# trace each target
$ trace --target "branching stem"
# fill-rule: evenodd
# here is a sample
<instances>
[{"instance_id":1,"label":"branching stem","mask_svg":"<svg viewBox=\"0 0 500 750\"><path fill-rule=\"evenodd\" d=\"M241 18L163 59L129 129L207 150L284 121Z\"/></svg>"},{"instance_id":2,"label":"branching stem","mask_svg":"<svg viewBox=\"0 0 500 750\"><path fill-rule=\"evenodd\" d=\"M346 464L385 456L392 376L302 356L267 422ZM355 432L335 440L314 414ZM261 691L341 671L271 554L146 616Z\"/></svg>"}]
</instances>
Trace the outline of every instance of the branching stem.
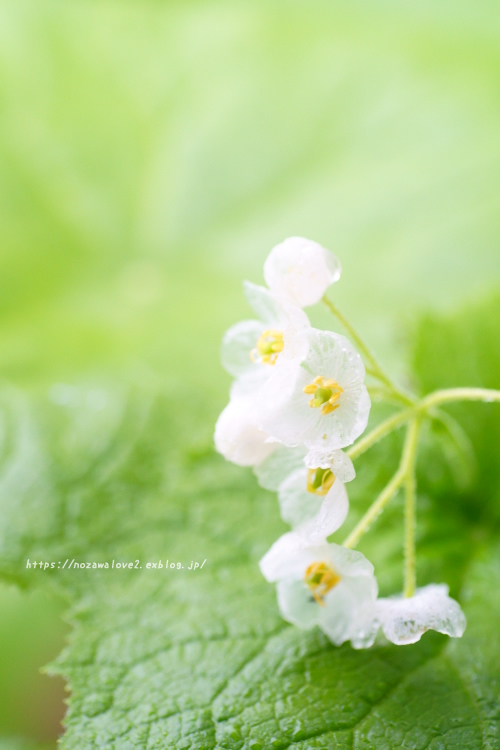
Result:
<instances>
[{"instance_id":1,"label":"branching stem","mask_svg":"<svg viewBox=\"0 0 500 750\"><path fill-rule=\"evenodd\" d=\"M500 391L477 388L458 388L436 391L423 398L410 408L398 412L384 421L350 448L347 452L350 458L354 460L384 437L413 418L429 416L433 417L432 410L442 404L467 400L472 401L480 401L489 403L500 402ZM438 413L437 418L442 422L442 413Z\"/></svg>"},{"instance_id":2,"label":"branching stem","mask_svg":"<svg viewBox=\"0 0 500 750\"><path fill-rule=\"evenodd\" d=\"M500 390L493 390L481 388L468 388L457 388L435 391L424 398L416 405L419 411L425 412L434 407L442 404L461 401L480 401L488 403L496 402L500 402Z\"/></svg>"},{"instance_id":3,"label":"branching stem","mask_svg":"<svg viewBox=\"0 0 500 750\"><path fill-rule=\"evenodd\" d=\"M345 547L354 548L399 489L404 485L405 491L405 552L404 597L412 597L416 589L416 554L415 541L416 519L416 461L421 420L427 417L438 420L444 424L456 443L470 452L466 436L452 417L438 408L443 404L462 401L500 402L500 391L480 388L456 388L436 391L419 400L401 391L381 367L373 353L356 330L332 302L324 295L323 302L333 315L338 319L360 351L365 361L367 374L379 381L382 386L372 386L369 390L374 396L397 403L406 407L385 420L348 450L347 455L352 459L356 459L381 439L405 423L409 423L399 467L394 475L344 542Z\"/></svg>"},{"instance_id":4,"label":"branching stem","mask_svg":"<svg viewBox=\"0 0 500 750\"><path fill-rule=\"evenodd\" d=\"M418 437L420 425L419 419L415 419L410 425L408 429L407 451L405 475L405 559L404 582L404 597L411 597L416 592L416 548L415 541L416 519L416 461L418 446Z\"/></svg>"},{"instance_id":5,"label":"branching stem","mask_svg":"<svg viewBox=\"0 0 500 750\"><path fill-rule=\"evenodd\" d=\"M354 548L365 533L366 533L373 522L380 514L388 503L405 481L410 470L413 470L417 448L419 420L415 418L408 427L401 461L398 469L395 474L359 522L355 528L343 543L345 547Z\"/></svg>"},{"instance_id":6,"label":"branching stem","mask_svg":"<svg viewBox=\"0 0 500 750\"><path fill-rule=\"evenodd\" d=\"M349 449L347 451L347 455L353 460L357 458L385 436L389 434L397 428L409 421L413 417L415 413L414 409L409 409L397 412L393 415L381 423Z\"/></svg>"}]
</instances>

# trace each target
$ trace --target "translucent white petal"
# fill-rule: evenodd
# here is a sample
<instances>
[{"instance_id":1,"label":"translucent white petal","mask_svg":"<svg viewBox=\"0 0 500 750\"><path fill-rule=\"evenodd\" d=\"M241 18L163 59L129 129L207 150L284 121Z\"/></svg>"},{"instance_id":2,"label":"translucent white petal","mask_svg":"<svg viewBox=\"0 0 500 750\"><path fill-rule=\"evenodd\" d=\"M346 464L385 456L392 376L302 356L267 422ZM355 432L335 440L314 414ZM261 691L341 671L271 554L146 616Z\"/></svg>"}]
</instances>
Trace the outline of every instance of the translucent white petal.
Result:
<instances>
[{"instance_id":1,"label":"translucent white petal","mask_svg":"<svg viewBox=\"0 0 500 750\"><path fill-rule=\"evenodd\" d=\"M310 326L309 320L307 314L299 307L287 300L279 298L264 287L256 285L248 281L244 281L244 290L247 301L261 321L265 324L264 328L277 328L283 330L288 327L296 328L306 327Z\"/></svg>"},{"instance_id":2,"label":"translucent white petal","mask_svg":"<svg viewBox=\"0 0 500 750\"><path fill-rule=\"evenodd\" d=\"M291 473L280 485L278 491L278 499L280 507L280 511L282 519L296 529L305 523L312 520L319 512L323 502L324 497L310 493L307 489L307 470L303 465ZM327 534L325 533L322 538L326 538Z\"/></svg>"},{"instance_id":3,"label":"translucent white petal","mask_svg":"<svg viewBox=\"0 0 500 750\"><path fill-rule=\"evenodd\" d=\"M302 629L309 629L318 624L319 620L321 607L317 603L312 596L306 585L300 580L287 579L282 581L278 582L277 587L278 604L282 615L285 620Z\"/></svg>"},{"instance_id":4,"label":"translucent white petal","mask_svg":"<svg viewBox=\"0 0 500 750\"><path fill-rule=\"evenodd\" d=\"M260 485L264 488L273 491L277 491L283 481L296 470L303 467L303 459L305 450L303 446L291 448L280 445L267 459L254 469L254 472Z\"/></svg>"},{"instance_id":5,"label":"translucent white petal","mask_svg":"<svg viewBox=\"0 0 500 750\"><path fill-rule=\"evenodd\" d=\"M282 316L282 305L276 296L264 287L252 283L248 281L243 282L244 291L247 301L258 317L262 321L269 327L275 327L281 322Z\"/></svg>"},{"instance_id":6,"label":"translucent white petal","mask_svg":"<svg viewBox=\"0 0 500 750\"><path fill-rule=\"evenodd\" d=\"M291 320L289 324L284 329L284 339L285 347L280 356L280 360L291 362L298 365L306 356L309 348L308 333L310 329L310 325L297 325Z\"/></svg>"},{"instance_id":7,"label":"translucent white petal","mask_svg":"<svg viewBox=\"0 0 500 750\"><path fill-rule=\"evenodd\" d=\"M367 647L373 643L379 625L373 616L378 589L372 566L361 554L335 545L318 544L311 546L311 542L293 531L280 538L261 561L260 567L268 581L279 581L278 590L279 605L284 618L302 628L308 628L318 623L331 640L338 645L349 639L356 648ZM304 582L306 568L313 562L325 562L340 576L340 580L324 597L324 606L315 601Z\"/></svg>"},{"instance_id":8,"label":"translucent white petal","mask_svg":"<svg viewBox=\"0 0 500 750\"><path fill-rule=\"evenodd\" d=\"M326 450L315 448L310 448L304 459L305 465L309 468L321 468L325 469L330 468L336 477L345 483L353 480L356 476L354 467L352 462L348 455L341 450Z\"/></svg>"},{"instance_id":9,"label":"translucent white petal","mask_svg":"<svg viewBox=\"0 0 500 750\"><path fill-rule=\"evenodd\" d=\"M461 637L466 627L466 619L458 603L448 596L448 587L443 584L431 584L416 591L415 595L409 598L395 597L379 600L378 605L384 634L389 641L399 645L414 643L421 639L422 634L428 630L434 630L448 635L452 637Z\"/></svg>"},{"instance_id":10,"label":"translucent white petal","mask_svg":"<svg viewBox=\"0 0 500 750\"><path fill-rule=\"evenodd\" d=\"M296 381L304 373L295 360L280 356L269 378L259 394L259 403L256 407L259 421L265 424L269 424L277 428L277 432L280 432L278 420L285 419L290 408L295 391L299 388ZM302 444L301 436L296 425L297 420L294 415L293 424L295 429L294 440L282 441L286 444L293 447Z\"/></svg>"},{"instance_id":11,"label":"translucent white petal","mask_svg":"<svg viewBox=\"0 0 500 750\"><path fill-rule=\"evenodd\" d=\"M237 377L253 369L262 367L259 363L253 362L251 358L251 353L255 348L258 340L266 328L261 321L253 320L246 320L238 323L230 328L226 333L223 338L221 349L221 358L222 364L226 371L232 375Z\"/></svg>"},{"instance_id":12,"label":"translucent white petal","mask_svg":"<svg viewBox=\"0 0 500 750\"><path fill-rule=\"evenodd\" d=\"M377 590L375 578L371 576L343 576L339 583L325 596L325 605L320 614L320 626L334 644L339 645L353 637L357 645L361 642L371 645L376 635L376 630L368 633L364 631L362 636L360 627L364 622L365 617L361 618L361 613L365 611L367 606L372 604L376 600Z\"/></svg>"},{"instance_id":13,"label":"translucent white petal","mask_svg":"<svg viewBox=\"0 0 500 750\"><path fill-rule=\"evenodd\" d=\"M360 576L371 577L374 575L374 568L372 564L363 554L358 551L349 549L340 545L332 543L328 545L329 549L330 559L335 569L341 574L345 576L356 577Z\"/></svg>"},{"instance_id":14,"label":"translucent white petal","mask_svg":"<svg viewBox=\"0 0 500 750\"><path fill-rule=\"evenodd\" d=\"M310 543L317 544L332 534L341 527L347 516L349 508L349 504L347 492L343 483L337 478L327 494L323 499L318 512L308 520L297 527L297 532L306 537Z\"/></svg>"},{"instance_id":15,"label":"translucent white petal","mask_svg":"<svg viewBox=\"0 0 500 750\"><path fill-rule=\"evenodd\" d=\"M309 349L306 359L302 366L313 375L322 375L327 378L332 378L345 389L363 384L365 376L365 368L362 358L346 337L331 331L325 331L311 328L308 333Z\"/></svg>"},{"instance_id":16,"label":"translucent white petal","mask_svg":"<svg viewBox=\"0 0 500 750\"><path fill-rule=\"evenodd\" d=\"M224 368L233 376L238 377L257 371L263 371L266 377L270 375L273 368L270 364L260 362L251 356L256 349L259 339L266 330L275 330L283 334L284 338L285 349L289 358L295 356L299 353L303 355L308 345L304 341L303 332L309 328L310 324L307 316L301 309L286 302L280 302L267 289L245 282L245 291L250 302L261 319L242 321L231 327L224 336L221 349L221 357ZM280 353L278 358L284 354Z\"/></svg>"},{"instance_id":17,"label":"translucent white petal","mask_svg":"<svg viewBox=\"0 0 500 750\"><path fill-rule=\"evenodd\" d=\"M216 424L214 439L216 450L224 456L227 460L242 466L253 466L260 463L269 456L276 447L275 443L268 442L268 435L258 427L253 419L251 410L247 402L240 400L231 400L220 416Z\"/></svg>"},{"instance_id":18,"label":"translucent white petal","mask_svg":"<svg viewBox=\"0 0 500 750\"><path fill-rule=\"evenodd\" d=\"M296 445L302 443L309 448L331 451L351 444L365 430L370 410L370 400L363 382L365 371L360 357L346 338L332 332L310 329L304 334L309 344L307 356L300 364L295 360L279 359L271 376L260 392L258 422L263 429L286 445ZM309 403L311 396L304 393L304 387L312 383L317 376L335 380L343 390L338 400L338 408L328 414L322 414L321 408L310 408Z\"/></svg>"},{"instance_id":19,"label":"translucent white petal","mask_svg":"<svg viewBox=\"0 0 500 750\"><path fill-rule=\"evenodd\" d=\"M231 400L245 401L249 404L251 403L255 404L259 399L259 393L262 386L269 378L272 373L272 367L264 365L257 364L246 372L235 379L232 384L230 390L230 394Z\"/></svg>"},{"instance_id":20,"label":"translucent white petal","mask_svg":"<svg viewBox=\"0 0 500 750\"><path fill-rule=\"evenodd\" d=\"M312 546L307 539L294 532L288 532L279 538L261 560L259 564L262 573L267 580L271 582L290 578L302 580L305 570L312 562L323 561L328 562L330 558L329 545L323 543Z\"/></svg>"},{"instance_id":21,"label":"translucent white petal","mask_svg":"<svg viewBox=\"0 0 500 750\"><path fill-rule=\"evenodd\" d=\"M287 479L279 488L278 497L280 505L281 516L285 522L290 524L295 531L307 539L310 544L322 543L324 539L335 532L344 523L349 507L348 496L344 485L338 478L325 497L307 491L306 487L307 475L305 470L298 470Z\"/></svg>"},{"instance_id":22,"label":"translucent white petal","mask_svg":"<svg viewBox=\"0 0 500 750\"><path fill-rule=\"evenodd\" d=\"M269 255L264 264L264 278L272 293L301 307L313 305L320 301L328 287L340 278L341 272L341 264L334 254L324 248L317 243L300 237L291 237L275 247Z\"/></svg>"},{"instance_id":23,"label":"translucent white petal","mask_svg":"<svg viewBox=\"0 0 500 750\"><path fill-rule=\"evenodd\" d=\"M353 648L358 649L368 648L374 643L381 624L378 616L377 601L371 598L358 608L354 617L350 634L349 639Z\"/></svg>"}]
</instances>

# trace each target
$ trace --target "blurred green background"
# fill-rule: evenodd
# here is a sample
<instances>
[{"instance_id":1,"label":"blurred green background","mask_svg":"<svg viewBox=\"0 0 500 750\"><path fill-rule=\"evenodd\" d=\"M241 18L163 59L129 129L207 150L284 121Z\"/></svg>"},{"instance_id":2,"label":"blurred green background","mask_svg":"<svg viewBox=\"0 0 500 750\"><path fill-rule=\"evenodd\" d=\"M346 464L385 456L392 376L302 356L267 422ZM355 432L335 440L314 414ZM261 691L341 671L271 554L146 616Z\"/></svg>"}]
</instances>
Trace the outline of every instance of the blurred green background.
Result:
<instances>
[{"instance_id":1,"label":"blurred green background","mask_svg":"<svg viewBox=\"0 0 500 750\"><path fill-rule=\"evenodd\" d=\"M248 313L240 287L243 277L260 283L262 261L274 244L295 233L317 240L340 255L345 272L334 297L388 363L402 373L413 326L421 310L447 310L498 288L500 277L500 7L492 0L421 2L382 0L191 2L112 0L0 0L0 370L4 379L28 389L45 390L84 374L149 366L181 394L202 386L215 418L225 402L229 380L219 366L218 343L225 328ZM37 672L60 650L67 629L59 618L63 604L48 592L21 593L6 584L0 591L0 750L19 750L55 740L62 711L63 686Z\"/></svg>"}]
</instances>

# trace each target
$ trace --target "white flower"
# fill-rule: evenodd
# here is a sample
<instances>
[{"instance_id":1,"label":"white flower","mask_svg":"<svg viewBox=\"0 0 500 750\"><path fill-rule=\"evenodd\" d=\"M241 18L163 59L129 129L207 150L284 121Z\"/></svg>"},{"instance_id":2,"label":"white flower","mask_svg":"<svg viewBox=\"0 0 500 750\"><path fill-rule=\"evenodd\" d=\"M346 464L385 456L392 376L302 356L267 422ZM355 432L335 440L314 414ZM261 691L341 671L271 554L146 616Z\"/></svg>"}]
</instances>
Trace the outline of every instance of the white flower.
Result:
<instances>
[{"instance_id":1,"label":"white flower","mask_svg":"<svg viewBox=\"0 0 500 750\"><path fill-rule=\"evenodd\" d=\"M315 242L299 237L292 237L273 248L264 265L264 277L267 284L272 293L281 298L301 307L313 305L320 301L328 287L339 279L341 274L341 264L335 255Z\"/></svg>"},{"instance_id":2,"label":"white flower","mask_svg":"<svg viewBox=\"0 0 500 750\"><path fill-rule=\"evenodd\" d=\"M247 394L258 391L259 384L270 375L279 357L285 346L284 335L289 329L298 332L310 326L307 316L302 310L286 302L280 301L266 289L248 282L244 282L244 288L247 299L259 319L242 321L231 327L226 333L223 339L221 351L222 364L230 374L239 379L244 378L244 384L236 390L237 395ZM296 340L290 335L289 340Z\"/></svg>"},{"instance_id":3,"label":"white flower","mask_svg":"<svg viewBox=\"0 0 500 750\"><path fill-rule=\"evenodd\" d=\"M406 598L401 596L379 599L377 603L377 616L385 636L390 641L399 645L416 643L427 630L434 630L452 637L461 637L466 627L466 621L465 616L458 603L448 596L448 586L444 584L431 584L417 590L414 596Z\"/></svg>"},{"instance_id":4,"label":"white flower","mask_svg":"<svg viewBox=\"0 0 500 750\"><path fill-rule=\"evenodd\" d=\"M348 496L344 484L340 479L332 477L332 484L327 486L324 491L316 492L312 485L308 470L304 468L296 471L279 486L278 497L282 519L300 534L315 539L319 539L327 537L334 533L344 522L347 516L349 508Z\"/></svg>"},{"instance_id":5,"label":"white flower","mask_svg":"<svg viewBox=\"0 0 500 750\"><path fill-rule=\"evenodd\" d=\"M330 469L333 474L344 482L351 482L356 476L353 464L348 455L341 450L337 449L331 450L326 450L318 448L311 448L307 453L304 459L304 463L310 469L314 469L318 468L325 469Z\"/></svg>"},{"instance_id":6,"label":"white flower","mask_svg":"<svg viewBox=\"0 0 500 750\"><path fill-rule=\"evenodd\" d=\"M347 514L349 506L344 483L354 479L355 473L351 460L342 451L338 450L325 454L319 451L310 451L305 455L306 451L303 447L291 448L280 446L254 470L260 484L267 489L277 490L282 518L295 530L308 535L314 531L317 535L327 537L341 526Z\"/></svg>"},{"instance_id":7,"label":"white flower","mask_svg":"<svg viewBox=\"0 0 500 750\"><path fill-rule=\"evenodd\" d=\"M377 626L370 614L377 597L377 585L372 565L361 553L333 544L311 540L295 532L288 532L276 542L260 562L261 571L268 581L277 583L278 602L282 616L289 622L306 630L318 624L334 644L339 645L350 639L355 648L369 647L373 642L377 631Z\"/></svg>"},{"instance_id":8,"label":"white flower","mask_svg":"<svg viewBox=\"0 0 500 750\"><path fill-rule=\"evenodd\" d=\"M214 439L216 450L228 460L241 466L256 466L265 459L276 449L277 445L267 434L258 427L252 416L252 408L248 400L233 398L220 415L216 424Z\"/></svg>"},{"instance_id":9,"label":"white flower","mask_svg":"<svg viewBox=\"0 0 500 750\"><path fill-rule=\"evenodd\" d=\"M254 468L254 472L261 487L271 491L277 491L282 482L286 480L293 472L300 468L304 467L304 458L306 454L306 449L302 446L291 448L281 445L277 443L277 449L258 466Z\"/></svg>"},{"instance_id":10,"label":"white flower","mask_svg":"<svg viewBox=\"0 0 500 750\"><path fill-rule=\"evenodd\" d=\"M310 328L305 331L302 338L307 344L307 351L304 357L300 357L301 351L297 350L297 356L285 356L279 359L270 377L262 386L256 406L258 410L258 422L262 429L287 446L303 445L326 452L344 447L352 443L365 429L370 411L370 399L364 383L365 369L361 357L345 337L332 332Z\"/></svg>"}]
</instances>

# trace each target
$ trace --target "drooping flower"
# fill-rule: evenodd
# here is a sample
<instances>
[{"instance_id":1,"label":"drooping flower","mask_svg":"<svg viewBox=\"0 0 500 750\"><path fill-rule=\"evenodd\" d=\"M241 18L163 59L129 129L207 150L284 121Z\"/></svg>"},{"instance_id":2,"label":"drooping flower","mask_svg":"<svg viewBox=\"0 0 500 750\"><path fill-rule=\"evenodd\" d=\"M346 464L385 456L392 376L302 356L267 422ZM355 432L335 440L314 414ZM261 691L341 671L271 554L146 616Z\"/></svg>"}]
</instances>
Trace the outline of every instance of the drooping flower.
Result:
<instances>
[{"instance_id":1,"label":"drooping flower","mask_svg":"<svg viewBox=\"0 0 500 750\"><path fill-rule=\"evenodd\" d=\"M328 287L339 279L341 274L341 263L334 254L317 243L301 237L292 237L273 248L264 265L264 278L271 292L278 297L300 307L306 307L315 304L320 301Z\"/></svg>"},{"instance_id":2,"label":"drooping flower","mask_svg":"<svg viewBox=\"0 0 500 750\"><path fill-rule=\"evenodd\" d=\"M285 301L280 301L268 289L244 281L245 294L250 305L257 315L258 319L241 321L230 328L223 338L221 353L222 364L229 373L237 378L236 395L247 395L258 390L259 386L271 373L285 347L285 331L294 332L288 339L295 342L299 333L310 326L307 316L301 309Z\"/></svg>"},{"instance_id":3,"label":"drooping flower","mask_svg":"<svg viewBox=\"0 0 500 750\"><path fill-rule=\"evenodd\" d=\"M449 587L444 584L431 584L417 590L413 596L407 598L400 596L379 599L377 603L376 615L385 636L390 641L398 645L403 645L418 642L425 631L434 630L452 637L461 637L466 627L466 618L458 603L448 595Z\"/></svg>"},{"instance_id":4,"label":"drooping flower","mask_svg":"<svg viewBox=\"0 0 500 750\"><path fill-rule=\"evenodd\" d=\"M352 480L355 476L354 468L350 459L340 449L326 454L316 450L306 453L305 447L291 448L280 446L254 470L259 482L264 488L277 491L282 519L291 525L292 529L308 534L314 527L324 538L342 525L347 514L349 506L344 483Z\"/></svg>"},{"instance_id":5,"label":"drooping flower","mask_svg":"<svg viewBox=\"0 0 500 750\"><path fill-rule=\"evenodd\" d=\"M282 518L287 523L298 533L307 537L320 539L328 536L338 529L346 519L349 508L348 496L344 483L336 477L328 488L315 487L309 482L306 469L296 472L283 482L278 491L278 499Z\"/></svg>"},{"instance_id":6,"label":"drooping flower","mask_svg":"<svg viewBox=\"0 0 500 750\"><path fill-rule=\"evenodd\" d=\"M365 430L370 410L370 399L364 383L365 369L361 357L343 335L311 328L304 331L303 336L305 355L301 358L302 351L297 350L297 356L283 356L277 363L270 377L263 385L259 393L257 420L262 429L284 444L290 446L301 445L326 452L348 446Z\"/></svg>"},{"instance_id":7,"label":"drooping flower","mask_svg":"<svg viewBox=\"0 0 500 750\"><path fill-rule=\"evenodd\" d=\"M378 589L372 564L359 552L302 535L296 532L290 532L279 538L260 562L261 571L268 581L277 583L278 604L284 619L300 628L309 629L318 624L334 644L339 645L349 639L355 648L363 648L372 645L378 628L370 614L375 604Z\"/></svg>"},{"instance_id":8,"label":"drooping flower","mask_svg":"<svg viewBox=\"0 0 500 750\"><path fill-rule=\"evenodd\" d=\"M223 455L226 460L241 466L256 466L266 459L277 447L277 443L271 440L266 432L260 429L253 418L251 404L248 399L238 398L232 398L220 415L216 424L214 439L216 450Z\"/></svg>"}]
</instances>

